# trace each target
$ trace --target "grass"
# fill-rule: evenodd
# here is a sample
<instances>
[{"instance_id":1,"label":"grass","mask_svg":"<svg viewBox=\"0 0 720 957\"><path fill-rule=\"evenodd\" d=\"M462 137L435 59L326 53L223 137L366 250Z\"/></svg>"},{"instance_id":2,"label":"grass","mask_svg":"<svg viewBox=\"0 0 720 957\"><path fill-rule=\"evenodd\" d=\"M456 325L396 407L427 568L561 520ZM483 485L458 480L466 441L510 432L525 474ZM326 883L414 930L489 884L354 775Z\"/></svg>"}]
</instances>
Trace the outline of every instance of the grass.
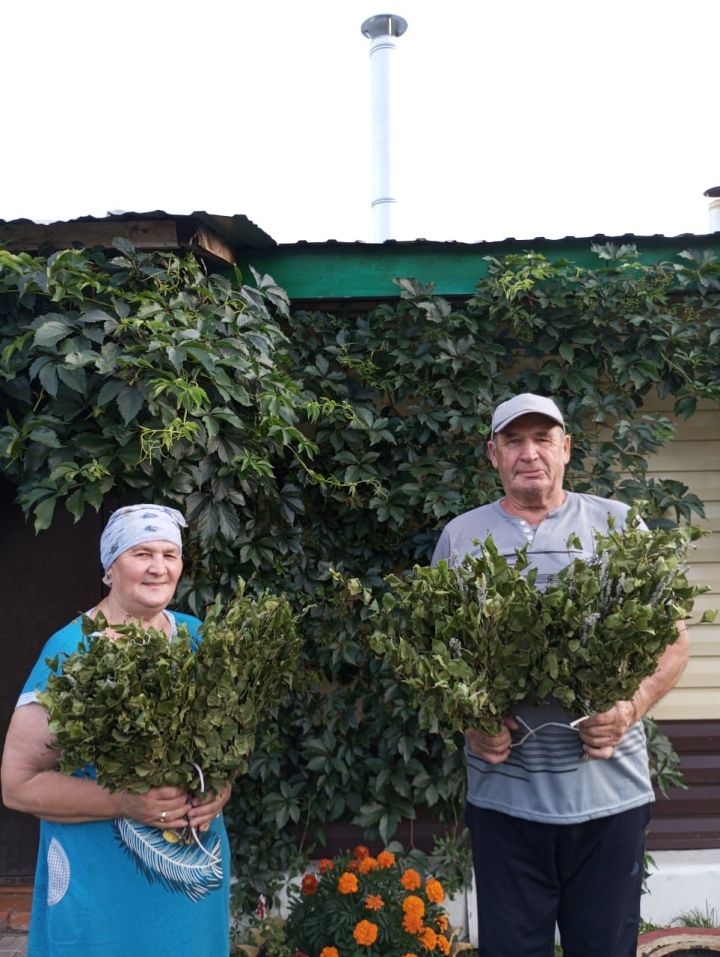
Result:
<instances>
[{"instance_id":1,"label":"grass","mask_svg":"<svg viewBox=\"0 0 720 957\"><path fill-rule=\"evenodd\" d=\"M672 926L707 928L718 928L720 925L718 921L718 915L715 909L706 900L704 909L694 908L689 911L680 914L672 919L671 924Z\"/></svg>"}]
</instances>

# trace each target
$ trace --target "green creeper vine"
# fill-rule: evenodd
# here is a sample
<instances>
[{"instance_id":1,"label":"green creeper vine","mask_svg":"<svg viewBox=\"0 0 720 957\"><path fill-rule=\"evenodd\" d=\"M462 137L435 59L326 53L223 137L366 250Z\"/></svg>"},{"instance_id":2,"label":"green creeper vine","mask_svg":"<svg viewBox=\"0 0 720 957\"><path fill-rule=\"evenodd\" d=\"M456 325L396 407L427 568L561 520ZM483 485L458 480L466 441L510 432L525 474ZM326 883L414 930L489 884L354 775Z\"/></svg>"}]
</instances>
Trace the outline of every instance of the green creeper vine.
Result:
<instances>
[{"instance_id":1,"label":"green creeper vine","mask_svg":"<svg viewBox=\"0 0 720 957\"><path fill-rule=\"evenodd\" d=\"M689 418L701 399L720 400L720 265L712 256L688 251L672 262L642 265L632 247L597 246L595 268L548 260L532 252L489 261L489 273L466 300L444 299L411 279L398 279L398 298L372 307L348 305L336 312L296 310L269 276L210 275L190 256L139 253L121 239L112 253L66 249L46 258L0 250L0 469L17 490L17 499L40 533L62 508L78 518L87 510L150 499L181 507L190 521L186 571L179 593L179 604L199 614L218 595L229 598L242 577L253 591L285 592L302 615L303 656L319 675L317 686L296 690L277 722L260 727L247 774L238 780L229 813L241 906L277 889L283 873L324 843L328 823L353 822L369 840L390 840L400 825L429 814L439 824L444 860L461 862L463 759L420 728L417 715L385 663L366 651L371 626L361 601L337 595L329 569L378 588L384 575L426 563L441 527L453 515L497 497L499 483L483 452L492 407L519 390L552 393L563 406L575 441L568 479L574 489L650 503L644 514L650 524L672 523L702 513L702 503L685 485L648 476L648 457L671 439L674 427L666 416L643 413L642 402L654 392L671 399L676 415Z\"/></svg>"}]
</instances>

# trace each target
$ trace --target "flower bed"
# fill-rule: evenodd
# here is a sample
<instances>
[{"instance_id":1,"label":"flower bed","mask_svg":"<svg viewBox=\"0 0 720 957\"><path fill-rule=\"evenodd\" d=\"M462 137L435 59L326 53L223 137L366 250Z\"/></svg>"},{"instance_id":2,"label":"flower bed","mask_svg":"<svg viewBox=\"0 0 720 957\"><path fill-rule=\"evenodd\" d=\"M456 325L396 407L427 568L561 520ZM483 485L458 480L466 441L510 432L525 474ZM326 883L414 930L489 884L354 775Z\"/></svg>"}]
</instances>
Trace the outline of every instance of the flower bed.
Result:
<instances>
[{"instance_id":1,"label":"flower bed","mask_svg":"<svg viewBox=\"0 0 720 957\"><path fill-rule=\"evenodd\" d=\"M353 852L318 861L317 869L304 874L299 888L291 894L288 917L283 927L266 928L260 951L268 957L357 957L364 954L374 957L425 957L434 954L445 957L450 954L455 937L444 908L445 892L441 882L429 874L423 874L412 858L401 860L389 849L372 856L364 845L358 845Z\"/></svg>"},{"instance_id":2,"label":"flower bed","mask_svg":"<svg viewBox=\"0 0 720 957\"><path fill-rule=\"evenodd\" d=\"M637 957L686 957L709 957L714 954L720 954L720 928L683 927L659 929L639 936L638 944Z\"/></svg>"}]
</instances>

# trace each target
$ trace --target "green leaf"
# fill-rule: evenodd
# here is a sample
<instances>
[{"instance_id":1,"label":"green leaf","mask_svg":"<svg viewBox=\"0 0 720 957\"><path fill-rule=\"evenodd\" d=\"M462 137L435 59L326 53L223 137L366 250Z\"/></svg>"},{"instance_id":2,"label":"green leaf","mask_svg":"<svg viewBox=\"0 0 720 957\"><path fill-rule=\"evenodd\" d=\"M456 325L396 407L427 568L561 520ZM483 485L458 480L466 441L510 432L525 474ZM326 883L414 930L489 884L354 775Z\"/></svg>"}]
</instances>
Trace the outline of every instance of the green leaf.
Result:
<instances>
[{"instance_id":1,"label":"green leaf","mask_svg":"<svg viewBox=\"0 0 720 957\"><path fill-rule=\"evenodd\" d=\"M58 342L73 332L72 326L62 321L55 319L48 319L39 326L36 330L34 338L34 342L35 346L48 348L54 346Z\"/></svg>"},{"instance_id":2,"label":"green leaf","mask_svg":"<svg viewBox=\"0 0 720 957\"><path fill-rule=\"evenodd\" d=\"M29 436L30 440L49 448L60 448L62 444L59 437L56 432L46 427L38 427L31 432Z\"/></svg>"},{"instance_id":3,"label":"green leaf","mask_svg":"<svg viewBox=\"0 0 720 957\"><path fill-rule=\"evenodd\" d=\"M53 497L48 497L36 505L34 511L35 515L34 528L36 532L49 528L51 523L57 499Z\"/></svg>"},{"instance_id":4,"label":"green leaf","mask_svg":"<svg viewBox=\"0 0 720 957\"><path fill-rule=\"evenodd\" d=\"M128 424L135 419L143 406L144 402L144 397L141 391L135 387L124 386L118 394L116 402L124 423Z\"/></svg>"},{"instance_id":5,"label":"green leaf","mask_svg":"<svg viewBox=\"0 0 720 957\"><path fill-rule=\"evenodd\" d=\"M86 394L87 380L84 369L80 368L69 368L63 365L58 365L56 368L57 374L61 381L72 390L82 395Z\"/></svg>"},{"instance_id":6,"label":"green leaf","mask_svg":"<svg viewBox=\"0 0 720 957\"><path fill-rule=\"evenodd\" d=\"M58 367L52 364L46 364L39 370L39 379L43 387L53 399L57 395L58 385Z\"/></svg>"},{"instance_id":7,"label":"green leaf","mask_svg":"<svg viewBox=\"0 0 720 957\"><path fill-rule=\"evenodd\" d=\"M95 401L95 405L103 406L117 397L124 387L122 382L118 380L109 380L103 384Z\"/></svg>"}]
</instances>

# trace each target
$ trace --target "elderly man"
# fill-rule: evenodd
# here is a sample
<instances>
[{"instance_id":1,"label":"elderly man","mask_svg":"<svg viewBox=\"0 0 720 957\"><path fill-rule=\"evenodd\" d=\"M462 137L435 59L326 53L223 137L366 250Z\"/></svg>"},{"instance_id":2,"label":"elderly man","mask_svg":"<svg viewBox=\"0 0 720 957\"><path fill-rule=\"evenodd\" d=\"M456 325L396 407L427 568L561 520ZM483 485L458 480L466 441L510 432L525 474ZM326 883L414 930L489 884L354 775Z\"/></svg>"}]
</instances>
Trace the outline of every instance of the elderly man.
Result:
<instances>
[{"instance_id":1,"label":"elderly man","mask_svg":"<svg viewBox=\"0 0 720 957\"><path fill-rule=\"evenodd\" d=\"M644 680L631 701L618 701L608 712L593 715L573 729L570 715L552 698L539 707L521 706L505 718L503 732L495 737L470 728L466 733L467 821L471 833L478 903L480 957L552 957L556 923L560 932L564 957L635 957L643 870L644 838L652 797L642 716L674 686L688 661L689 641L683 622L678 623L678 640L663 653L655 673ZM525 393L500 404L493 414L488 452L503 484L504 498L462 514L447 524L436 546L432 562L461 560L490 534L501 553L509 557L526 544L529 562L538 569L538 587L576 557L589 558L594 551L593 531L607 532L609 515L622 526L629 508L621 502L564 490L563 481L572 446L559 408L551 398ZM567 548L571 532L580 538L582 549ZM530 728L540 730L515 747Z\"/></svg>"}]
</instances>

